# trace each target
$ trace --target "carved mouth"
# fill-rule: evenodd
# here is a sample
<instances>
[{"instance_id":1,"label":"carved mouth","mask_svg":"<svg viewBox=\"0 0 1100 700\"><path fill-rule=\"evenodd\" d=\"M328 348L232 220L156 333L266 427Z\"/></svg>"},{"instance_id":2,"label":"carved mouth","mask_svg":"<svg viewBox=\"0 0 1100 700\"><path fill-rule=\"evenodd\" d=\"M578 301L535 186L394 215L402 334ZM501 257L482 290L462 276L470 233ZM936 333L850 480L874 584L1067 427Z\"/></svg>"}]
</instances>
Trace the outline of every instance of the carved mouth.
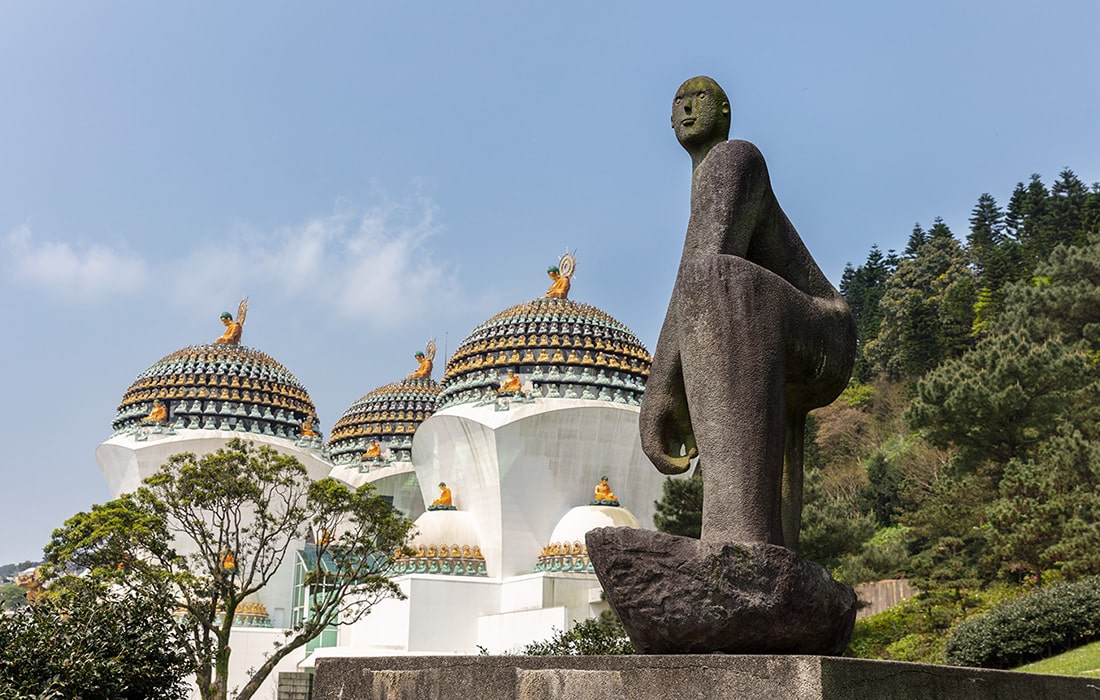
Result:
<instances>
[{"instance_id":1,"label":"carved mouth","mask_svg":"<svg viewBox=\"0 0 1100 700\"><path fill-rule=\"evenodd\" d=\"M689 127L693 125L697 120L694 118L682 119L681 124L682 126Z\"/></svg>"}]
</instances>

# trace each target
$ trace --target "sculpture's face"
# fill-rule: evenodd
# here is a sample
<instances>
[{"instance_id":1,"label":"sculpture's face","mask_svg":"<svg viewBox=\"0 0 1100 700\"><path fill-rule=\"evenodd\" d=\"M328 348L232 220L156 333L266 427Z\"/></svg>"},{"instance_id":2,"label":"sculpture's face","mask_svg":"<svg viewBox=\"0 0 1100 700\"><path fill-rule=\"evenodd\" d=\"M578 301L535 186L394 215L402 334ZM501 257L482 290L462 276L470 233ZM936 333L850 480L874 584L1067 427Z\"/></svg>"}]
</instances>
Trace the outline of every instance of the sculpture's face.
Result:
<instances>
[{"instance_id":1,"label":"sculpture's face","mask_svg":"<svg viewBox=\"0 0 1100 700\"><path fill-rule=\"evenodd\" d=\"M691 78L681 85L674 99L671 122L678 140L685 149L691 150L693 146L705 144L718 140L724 140L728 137L730 108L721 89L713 80L703 77Z\"/></svg>"}]
</instances>

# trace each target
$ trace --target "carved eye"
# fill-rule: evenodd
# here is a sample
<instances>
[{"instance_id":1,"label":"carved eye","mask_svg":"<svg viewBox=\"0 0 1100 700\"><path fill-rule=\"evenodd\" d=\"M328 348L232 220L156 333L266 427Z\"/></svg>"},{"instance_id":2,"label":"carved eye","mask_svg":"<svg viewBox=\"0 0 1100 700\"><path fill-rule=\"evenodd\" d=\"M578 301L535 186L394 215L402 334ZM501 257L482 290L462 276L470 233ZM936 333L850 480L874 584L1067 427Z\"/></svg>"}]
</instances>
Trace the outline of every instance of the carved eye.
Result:
<instances>
[{"instance_id":1,"label":"carved eye","mask_svg":"<svg viewBox=\"0 0 1100 700\"><path fill-rule=\"evenodd\" d=\"M705 92L698 92L696 96L697 98L702 99L706 97L707 93Z\"/></svg>"}]
</instances>

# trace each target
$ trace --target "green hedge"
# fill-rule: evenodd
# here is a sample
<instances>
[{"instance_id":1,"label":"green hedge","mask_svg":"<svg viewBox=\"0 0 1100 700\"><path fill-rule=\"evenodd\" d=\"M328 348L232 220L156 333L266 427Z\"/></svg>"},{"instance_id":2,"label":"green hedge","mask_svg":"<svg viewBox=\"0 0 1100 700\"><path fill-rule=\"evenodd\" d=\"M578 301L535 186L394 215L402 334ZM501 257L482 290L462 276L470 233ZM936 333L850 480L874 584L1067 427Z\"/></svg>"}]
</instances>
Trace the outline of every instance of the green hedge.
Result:
<instances>
[{"instance_id":1,"label":"green hedge","mask_svg":"<svg viewBox=\"0 0 1100 700\"><path fill-rule=\"evenodd\" d=\"M987 614L961 623L953 630L946 647L946 660L948 664L1005 669L1051 656L1100 638L1100 577L1092 577L1073 583L1051 585L1000 606Z\"/></svg>"}]
</instances>

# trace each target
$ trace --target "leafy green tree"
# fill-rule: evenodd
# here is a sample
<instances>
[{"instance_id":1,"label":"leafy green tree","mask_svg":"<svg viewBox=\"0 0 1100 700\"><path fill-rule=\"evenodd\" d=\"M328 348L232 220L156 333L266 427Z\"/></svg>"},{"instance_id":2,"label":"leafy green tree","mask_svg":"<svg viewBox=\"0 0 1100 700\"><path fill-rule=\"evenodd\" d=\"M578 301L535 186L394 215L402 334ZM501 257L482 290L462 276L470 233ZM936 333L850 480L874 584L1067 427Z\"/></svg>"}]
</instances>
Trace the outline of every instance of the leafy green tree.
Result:
<instances>
[{"instance_id":1,"label":"leafy green tree","mask_svg":"<svg viewBox=\"0 0 1100 700\"><path fill-rule=\"evenodd\" d=\"M1077 431L1065 429L1045 443L1035 460L1015 460L1008 465L999 486L1000 497L990 505L990 543L1004 570L1018 575L1029 574L1041 585L1045 570L1059 568L1068 579L1100 573L1100 535L1094 526L1100 516L1100 446Z\"/></svg>"},{"instance_id":2,"label":"leafy green tree","mask_svg":"<svg viewBox=\"0 0 1100 700\"><path fill-rule=\"evenodd\" d=\"M880 303L885 291L887 282L896 266L896 260L892 253L885 257L877 247L873 245L865 263L857 268L853 268L850 264L845 267L839 288L855 318L857 333L857 357L853 374L858 381L867 381L871 378L872 368L865 356L864 349L866 343L877 336L882 319Z\"/></svg>"},{"instance_id":3,"label":"leafy green tree","mask_svg":"<svg viewBox=\"0 0 1100 700\"><path fill-rule=\"evenodd\" d=\"M914 224L914 227L908 239L906 247L903 252L903 258L911 258L916 256L919 249L927 242L928 238L926 233L918 222Z\"/></svg>"},{"instance_id":4,"label":"leafy green tree","mask_svg":"<svg viewBox=\"0 0 1100 700\"><path fill-rule=\"evenodd\" d=\"M1085 224L1086 209L1088 202L1088 189L1072 170L1065 168L1060 172L1058 180L1052 185L1045 215L1041 223L1047 233L1048 253L1058 244L1063 243L1081 245L1086 242L1088 233Z\"/></svg>"},{"instance_id":5,"label":"leafy green tree","mask_svg":"<svg viewBox=\"0 0 1100 700\"><path fill-rule=\"evenodd\" d=\"M899 510L901 502L899 491L903 477L901 469L890 461L882 452L873 455L867 463L868 484L863 489L861 495L865 508L874 515L876 523L879 527L886 527L892 524L895 513Z\"/></svg>"},{"instance_id":6,"label":"leafy green tree","mask_svg":"<svg viewBox=\"0 0 1100 700\"><path fill-rule=\"evenodd\" d=\"M280 660L332 625L357 621L380 599L401 594L388 577L388 555L402 547L411 524L368 485L352 490L331 478L312 483L300 461L266 447L235 439L218 451L198 457L189 453L175 455L136 492L73 517L55 532L46 550L47 560L56 572L72 566L87 567L93 576L139 591L165 590L182 610L181 623L188 626L184 641L203 700L223 700L227 697L233 620L241 602L270 583L291 550L310 532L314 533L313 566L304 583L310 587L308 616L295 620L286 641L271 652L236 697L242 700L250 699Z\"/></svg>"},{"instance_id":7,"label":"leafy green tree","mask_svg":"<svg viewBox=\"0 0 1100 700\"><path fill-rule=\"evenodd\" d=\"M938 218L928 233L927 242L920 246L913 257L904 258L888 281L880 304L882 319L877 337L866 344L865 354L878 370L893 378L918 378L947 358L958 356L972 344L973 308L977 296L974 273L969 266L963 250L942 220Z\"/></svg>"},{"instance_id":8,"label":"leafy green tree","mask_svg":"<svg viewBox=\"0 0 1100 700\"><path fill-rule=\"evenodd\" d=\"M20 587L14 584L0 584L0 612L8 610L14 610L26 606L27 602L25 591Z\"/></svg>"},{"instance_id":9,"label":"leafy green tree","mask_svg":"<svg viewBox=\"0 0 1100 700\"><path fill-rule=\"evenodd\" d=\"M185 677L190 669L180 626L172 620L173 601L158 590L142 591L113 590L88 579L75 577L29 606L0 617L0 697L48 700L66 698L90 700L181 700L187 696Z\"/></svg>"},{"instance_id":10,"label":"leafy green tree","mask_svg":"<svg viewBox=\"0 0 1100 700\"><path fill-rule=\"evenodd\" d=\"M1091 368L1083 355L1057 341L1033 342L1019 330L985 339L967 355L943 364L917 384L915 397L906 414L907 420L935 445L943 447L953 446L960 449L962 464L973 467L985 460L1004 467L1011 459L1028 456L1029 450L1054 433L1062 414L1072 406L1091 402Z\"/></svg>"},{"instance_id":11,"label":"leafy green tree","mask_svg":"<svg viewBox=\"0 0 1100 700\"><path fill-rule=\"evenodd\" d=\"M703 481L698 467L689 479L668 479L664 482L662 498L655 502L654 524L658 530L670 534L698 539L701 535L703 494Z\"/></svg>"},{"instance_id":12,"label":"leafy green tree","mask_svg":"<svg viewBox=\"0 0 1100 700\"><path fill-rule=\"evenodd\" d=\"M859 553L864 543L872 537L876 529L874 516L862 510L858 497L846 494L829 494L824 486L822 469L810 467L805 470L803 486L804 503L799 548L801 555L830 569L835 569L847 558Z\"/></svg>"}]
</instances>

